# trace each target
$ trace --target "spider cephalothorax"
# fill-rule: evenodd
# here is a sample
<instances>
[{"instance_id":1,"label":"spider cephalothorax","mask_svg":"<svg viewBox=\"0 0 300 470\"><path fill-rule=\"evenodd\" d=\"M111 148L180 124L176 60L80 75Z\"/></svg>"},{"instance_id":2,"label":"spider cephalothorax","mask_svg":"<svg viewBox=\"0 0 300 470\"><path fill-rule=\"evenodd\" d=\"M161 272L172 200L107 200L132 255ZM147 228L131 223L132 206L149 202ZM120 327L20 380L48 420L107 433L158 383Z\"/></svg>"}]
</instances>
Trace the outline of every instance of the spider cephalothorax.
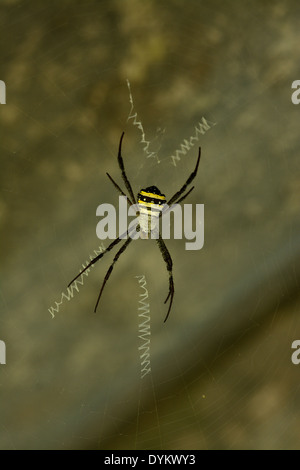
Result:
<instances>
[{"instance_id":1,"label":"spider cephalothorax","mask_svg":"<svg viewBox=\"0 0 300 470\"><path fill-rule=\"evenodd\" d=\"M138 209L138 224L136 231L140 231L143 238L149 238L148 234L154 230L158 230L156 241L166 265L169 275L169 291L165 303L170 299L168 310L164 322L168 318L171 308L175 291L174 286L172 267L173 266L172 259L169 252L159 231L159 218L163 212L165 207L169 207L173 204L182 202L190 193L195 188L193 187L183 195L188 186L193 180L197 173L200 160L201 150L200 147L197 162L195 168L179 191L178 191L167 201L166 196L155 186L151 186L140 190L136 202L132 188L125 171L121 150L124 131L120 139L118 155L118 162L124 184L129 195L129 198L108 173L107 175L120 194L126 197L129 205L137 205ZM114 247L117 244L124 240L124 235L128 236L124 243L115 256L106 274L100 290L94 311L96 312L103 290L116 262L132 240L129 229L128 231L114 240L107 248L107 249L93 259L69 284L69 286L82 274Z\"/></svg>"},{"instance_id":2,"label":"spider cephalothorax","mask_svg":"<svg viewBox=\"0 0 300 470\"><path fill-rule=\"evenodd\" d=\"M166 196L163 194L161 192L156 186L150 186L148 187L139 191L138 196L138 203L141 202L145 202L158 204L162 204L166 203Z\"/></svg>"}]
</instances>

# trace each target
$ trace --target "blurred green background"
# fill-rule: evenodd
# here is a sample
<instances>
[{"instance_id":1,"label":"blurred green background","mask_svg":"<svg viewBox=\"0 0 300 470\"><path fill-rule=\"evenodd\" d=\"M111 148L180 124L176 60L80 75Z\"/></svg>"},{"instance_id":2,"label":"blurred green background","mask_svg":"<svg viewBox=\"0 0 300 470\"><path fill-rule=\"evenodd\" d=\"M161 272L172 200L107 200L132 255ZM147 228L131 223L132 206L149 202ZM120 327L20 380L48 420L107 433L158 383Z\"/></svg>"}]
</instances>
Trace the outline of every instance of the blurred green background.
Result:
<instances>
[{"instance_id":1,"label":"blurred green background","mask_svg":"<svg viewBox=\"0 0 300 470\"><path fill-rule=\"evenodd\" d=\"M0 339L6 343L6 365L0 365L0 449L300 449L300 367L291 362L291 343L300 337L299 280L300 265L299 210L300 183L299 144L300 107L291 103L291 83L300 78L299 18L300 8L297 1L226 1L90 0L36 1L2 0L0 7L0 79L6 83L6 105L0 106L1 152L0 195L1 255L0 313ZM166 241L174 263L175 298L171 315L164 325L168 276L161 256L154 241L140 240L131 244L116 266L104 292L96 315L92 313L105 272L112 260L113 253L97 263L74 298L63 302L53 320L48 309L61 299L67 285L102 242L96 238L96 207L103 202L117 204L118 195L104 173L108 172L121 184L117 160L118 142L124 130L123 157L135 193L147 185L156 185L170 198L193 169L201 144L202 158L193 193L186 202L205 204L205 244L201 251L185 251L183 239ZM151 374L141 379L138 304L141 292L136 276L143 276L147 279L151 317ZM174 166L171 157L184 141L192 136L202 117L214 124ZM130 81L134 104L152 151L157 151L159 158L147 158L141 142L141 132L129 117L130 103L126 79Z\"/></svg>"}]
</instances>

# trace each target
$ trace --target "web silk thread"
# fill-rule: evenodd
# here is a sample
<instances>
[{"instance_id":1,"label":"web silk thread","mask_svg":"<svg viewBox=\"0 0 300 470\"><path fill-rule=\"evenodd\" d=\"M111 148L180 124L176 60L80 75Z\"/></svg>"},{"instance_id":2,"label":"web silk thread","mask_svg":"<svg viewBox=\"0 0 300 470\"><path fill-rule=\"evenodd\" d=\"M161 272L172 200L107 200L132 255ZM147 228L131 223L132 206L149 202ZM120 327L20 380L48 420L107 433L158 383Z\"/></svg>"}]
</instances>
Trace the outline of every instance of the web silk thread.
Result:
<instances>
[{"instance_id":1,"label":"web silk thread","mask_svg":"<svg viewBox=\"0 0 300 470\"><path fill-rule=\"evenodd\" d=\"M175 167L176 165L176 161L180 161L180 156L186 155L189 150L193 147L195 143L199 141L200 134L201 135L203 135L214 126L217 124L206 120L203 116L201 120L195 128L195 134L188 139L184 139L183 143L181 143L180 148L179 150L176 150L174 155L171 155L172 162Z\"/></svg>"},{"instance_id":2,"label":"web silk thread","mask_svg":"<svg viewBox=\"0 0 300 470\"><path fill-rule=\"evenodd\" d=\"M181 160L180 155L183 156L187 154L187 153L199 140L200 135L206 134L211 128L217 124L217 123L208 120L203 116L195 127L195 134L184 140L181 144L179 149L175 151L175 154L170 157L174 166L176 166L176 162ZM131 119L133 119L133 125L138 127L141 133L141 139L140 143L144 145L143 149L147 157L148 158L153 157L157 158L158 163L160 163L157 152L149 151L149 147L151 142L146 140L144 128L141 121L138 120L138 116L137 112L134 112L134 106L133 97L131 92L131 88L129 80L127 78L127 84L129 92L129 99L131 106L127 120L127 122Z\"/></svg>"},{"instance_id":3,"label":"web silk thread","mask_svg":"<svg viewBox=\"0 0 300 470\"><path fill-rule=\"evenodd\" d=\"M131 106L127 120L127 122L131 119L133 119L133 125L138 127L141 133L141 139L140 143L144 145L143 149L145 153L147 158L155 158L159 161L158 157L157 152L149 151L149 147L151 142L146 140L145 132L141 121L139 119L138 121L138 116L137 112L134 112L134 106L133 97L131 91L130 83L128 79L127 80L127 84L129 92L129 99Z\"/></svg>"},{"instance_id":4,"label":"web silk thread","mask_svg":"<svg viewBox=\"0 0 300 470\"><path fill-rule=\"evenodd\" d=\"M150 304L146 301L149 297L148 291L146 286L147 284L144 274L139 276L135 276L138 280L139 286L142 291L139 295L138 308L138 315L140 322L138 326L138 338L143 342L141 346L137 347L140 354L141 368L141 377L142 379L147 375L151 373L150 348L151 335L150 320Z\"/></svg>"},{"instance_id":5,"label":"web silk thread","mask_svg":"<svg viewBox=\"0 0 300 470\"><path fill-rule=\"evenodd\" d=\"M91 267L84 272L69 288L68 286L67 292L62 292L61 297L59 302L55 301L54 306L51 306L48 310L51 315L53 320L55 318L55 314L59 312L61 306L65 300L70 301L74 296L75 292L79 293L79 286L84 286L84 276L88 277L89 274L92 267L93 269L95 265L91 265ZM103 246L99 246L98 250L94 250L94 256L90 255L89 259L81 266L85 268L93 258L101 253L105 250Z\"/></svg>"}]
</instances>

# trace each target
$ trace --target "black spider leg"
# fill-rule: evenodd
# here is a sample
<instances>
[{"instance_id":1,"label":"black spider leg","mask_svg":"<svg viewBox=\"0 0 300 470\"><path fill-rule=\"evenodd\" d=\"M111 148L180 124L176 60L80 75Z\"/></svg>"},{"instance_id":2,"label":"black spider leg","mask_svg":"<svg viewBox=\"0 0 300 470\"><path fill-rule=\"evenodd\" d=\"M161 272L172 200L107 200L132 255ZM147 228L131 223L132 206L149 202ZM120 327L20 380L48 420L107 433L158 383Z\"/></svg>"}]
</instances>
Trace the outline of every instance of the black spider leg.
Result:
<instances>
[{"instance_id":1,"label":"black spider leg","mask_svg":"<svg viewBox=\"0 0 300 470\"><path fill-rule=\"evenodd\" d=\"M175 293L173 277L172 268L173 264L171 256L161 236L161 234L159 234L159 238L156 240L166 265L169 275L169 292L167 297L164 302L165 303L167 302L170 297L170 302L167 314L164 321L165 323L170 313L173 301L174 293Z\"/></svg>"},{"instance_id":2,"label":"black spider leg","mask_svg":"<svg viewBox=\"0 0 300 470\"><path fill-rule=\"evenodd\" d=\"M124 136L124 132L123 132L120 139L118 155L118 162L122 175L123 180L130 197L134 204L136 204L135 196L134 196L132 188L130 183L128 179L125 171L123 159L121 153L122 141Z\"/></svg>"},{"instance_id":3,"label":"black spider leg","mask_svg":"<svg viewBox=\"0 0 300 470\"><path fill-rule=\"evenodd\" d=\"M125 242L120 249L116 254L111 265L110 266L106 274L100 290L100 291L95 307L94 312L96 312L100 299L106 283L108 280L110 276L112 271L115 264L118 260L121 254L125 251L129 244L133 239L130 236Z\"/></svg>"},{"instance_id":4,"label":"black spider leg","mask_svg":"<svg viewBox=\"0 0 300 470\"><path fill-rule=\"evenodd\" d=\"M172 198L168 201L168 205L170 206L177 201L177 200L183 193L186 189L187 187L193 180L196 176L198 169L199 164L201 155L201 147L199 147L199 150L197 162L194 170L188 178L187 180L180 190L174 194ZM179 200L182 201L183 199ZM191 191L190 189L189 193Z\"/></svg>"},{"instance_id":5,"label":"black spider leg","mask_svg":"<svg viewBox=\"0 0 300 470\"><path fill-rule=\"evenodd\" d=\"M93 259L91 261L68 285L68 287L75 281L88 269L100 259L116 245L121 241L125 239L123 238L125 234L131 239L130 236L130 232L135 228L133 227L129 230L131 231L128 230L125 232L120 236L113 241L103 252L98 255Z\"/></svg>"},{"instance_id":6,"label":"black spider leg","mask_svg":"<svg viewBox=\"0 0 300 470\"><path fill-rule=\"evenodd\" d=\"M188 195L192 192L195 187L194 185L190 190L186 193L177 201L176 200L176 204L180 204L183 200L185 200Z\"/></svg>"},{"instance_id":7,"label":"black spider leg","mask_svg":"<svg viewBox=\"0 0 300 470\"><path fill-rule=\"evenodd\" d=\"M118 191L121 195L126 197L127 198L127 202L129 206L132 206L133 204L129 198L122 190L119 186L113 179L109 174L110 173L106 173L108 177Z\"/></svg>"},{"instance_id":8,"label":"black spider leg","mask_svg":"<svg viewBox=\"0 0 300 470\"><path fill-rule=\"evenodd\" d=\"M163 208L159 215L159 216L161 220L161 217L168 213L172 208L172 206L169 206L167 203ZM179 204L191 193L194 188L194 185L190 190L181 197L176 203L177 204Z\"/></svg>"}]
</instances>

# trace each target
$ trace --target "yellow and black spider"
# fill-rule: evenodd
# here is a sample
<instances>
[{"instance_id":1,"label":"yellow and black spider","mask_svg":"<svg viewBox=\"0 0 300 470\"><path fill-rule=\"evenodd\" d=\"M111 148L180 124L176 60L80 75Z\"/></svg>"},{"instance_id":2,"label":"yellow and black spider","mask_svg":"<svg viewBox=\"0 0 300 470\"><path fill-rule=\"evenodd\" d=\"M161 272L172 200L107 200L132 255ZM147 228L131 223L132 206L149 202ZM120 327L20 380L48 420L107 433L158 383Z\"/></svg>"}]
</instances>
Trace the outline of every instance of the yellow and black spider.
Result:
<instances>
[{"instance_id":1,"label":"yellow and black spider","mask_svg":"<svg viewBox=\"0 0 300 470\"><path fill-rule=\"evenodd\" d=\"M107 172L107 175L120 194L126 197L129 205L136 205L138 208L137 214L138 218L138 224L135 230L141 234L141 238L149 238L150 232L158 229L159 223L159 219L164 211L164 207L169 207L173 204L182 202L191 192L194 188L194 186L186 193L182 196L189 184L193 181L197 174L201 153L200 146L197 161L195 168L179 191L177 191L167 202L165 194L164 196L156 186L151 186L141 190L138 194L137 203L132 188L125 171L124 164L121 152L124 131L120 139L118 154L118 162L124 184L129 194L129 198ZM169 292L164 304L170 299L168 310L164 322L168 319L172 305L175 292L172 269L173 264L171 256L165 244L160 232L159 231L156 240L167 268L169 275ZM94 311L96 312L104 287L112 272L114 265L133 239L129 236L115 256L106 274L100 290ZM128 229L127 232L114 240L104 251L93 259L68 285L68 287L80 276L115 246L124 239L124 235L131 235Z\"/></svg>"}]
</instances>

